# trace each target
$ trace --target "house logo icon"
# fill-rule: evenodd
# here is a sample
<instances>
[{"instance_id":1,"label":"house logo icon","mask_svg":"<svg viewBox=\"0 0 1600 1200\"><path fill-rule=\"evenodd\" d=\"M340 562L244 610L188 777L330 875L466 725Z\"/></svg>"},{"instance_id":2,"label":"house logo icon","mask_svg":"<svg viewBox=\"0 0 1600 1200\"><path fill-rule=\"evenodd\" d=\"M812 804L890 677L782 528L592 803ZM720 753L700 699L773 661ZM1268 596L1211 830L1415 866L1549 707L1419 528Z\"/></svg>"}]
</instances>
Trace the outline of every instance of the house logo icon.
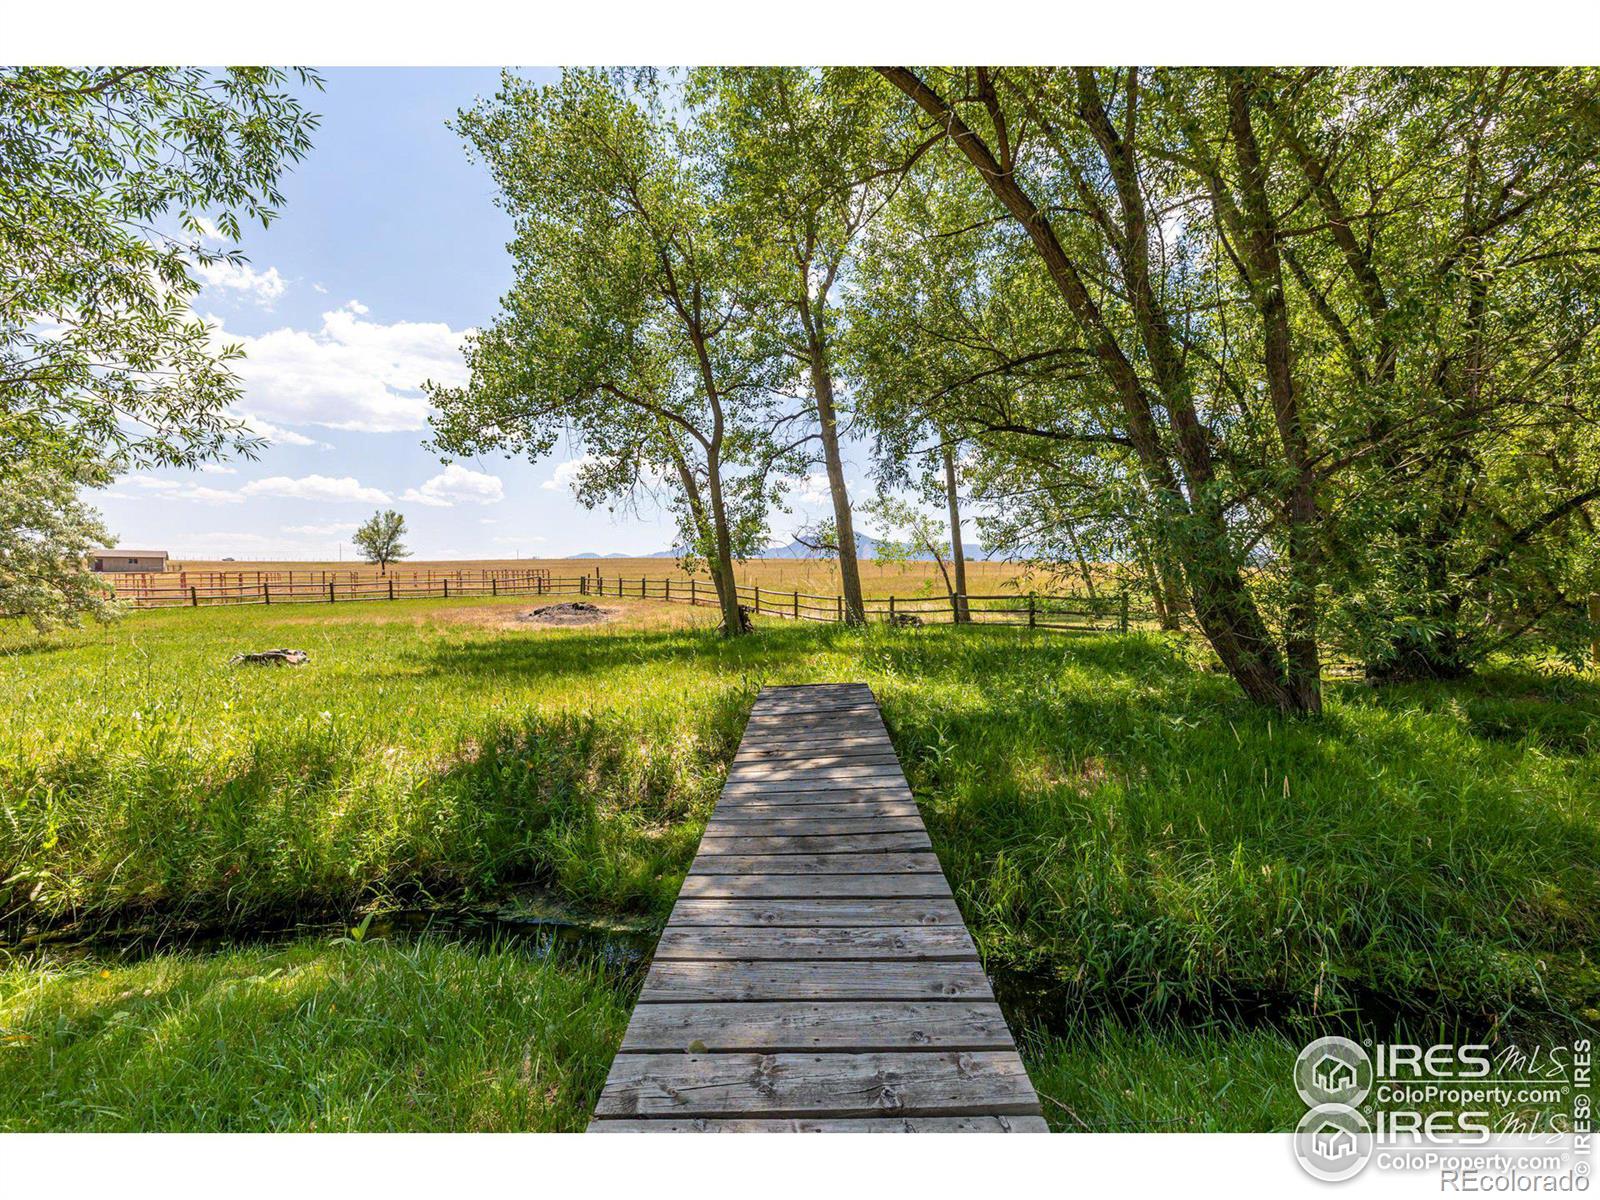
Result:
<instances>
[{"instance_id":1,"label":"house logo icon","mask_svg":"<svg viewBox=\"0 0 1600 1200\"><path fill-rule=\"evenodd\" d=\"M1328 1182L1339 1182L1352 1178L1366 1166L1373 1153L1374 1139L1369 1123L1356 1109L1344 1104L1321 1104L1310 1109L1299 1124L1293 1136L1294 1155L1301 1168L1314 1178Z\"/></svg>"},{"instance_id":2,"label":"house logo icon","mask_svg":"<svg viewBox=\"0 0 1600 1200\"><path fill-rule=\"evenodd\" d=\"M1347 1038L1334 1036L1317 1039L1302 1050L1295 1063L1294 1080L1298 1094L1308 1106L1331 1104L1355 1107L1365 1099L1373 1083L1373 1066L1367 1051L1359 1044Z\"/></svg>"},{"instance_id":3,"label":"house logo icon","mask_svg":"<svg viewBox=\"0 0 1600 1200\"><path fill-rule=\"evenodd\" d=\"M1312 1077L1318 1088L1329 1094L1339 1093L1353 1087L1356 1083L1356 1071L1354 1066L1329 1053L1313 1066Z\"/></svg>"},{"instance_id":4,"label":"house logo icon","mask_svg":"<svg viewBox=\"0 0 1600 1200\"><path fill-rule=\"evenodd\" d=\"M1313 1135L1313 1146L1317 1153L1328 1160L1336 1162L1357 1154L1356 1135L1341 1126L1329 1122L1320 1127Z\"/></svg>"}]
</instances>

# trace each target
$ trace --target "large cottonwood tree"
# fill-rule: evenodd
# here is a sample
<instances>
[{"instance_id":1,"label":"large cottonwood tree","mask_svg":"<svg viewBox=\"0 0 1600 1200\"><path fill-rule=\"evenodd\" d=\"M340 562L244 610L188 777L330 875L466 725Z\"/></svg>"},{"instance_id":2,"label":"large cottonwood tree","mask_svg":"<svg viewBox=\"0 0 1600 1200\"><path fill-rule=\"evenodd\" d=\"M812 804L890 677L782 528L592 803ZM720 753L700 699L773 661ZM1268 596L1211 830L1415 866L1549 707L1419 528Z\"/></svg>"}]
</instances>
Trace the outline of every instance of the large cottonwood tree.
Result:
<instances>
[{"instance_id":1,"label":"large cottonwood tree","mask_svg":"<svg viewBox=\"0 0 1600 1200\"><path fill-rule=\"evenodd\" d=\"M882 68L883 76L924 113L987 200L930 237L987 229L989 257L1025 254L1021 288L1045 280L1054 300L984 377L1009 406L1032 389L1067 403L1058 416L1016 436L1059 441L1081 462L1084 434L1107 437L1100 459L1126 461L1146 502L1153 560L1180 574L1198 625L1249 696L1295 713L1320 707L1320 648L1329 635L1365 628L1362 656L1379 661L1392 630L1445 630L1443 646L1453 655L1470 585L1542 574L1542 600L1495 613L1487 595L1472 620L1501 636L1554 607L1571 614L1586 560L1570 543L1593 498L1592 403L1580 381L1593 378L1595 91L1591 72L1330 72ZM1408 579L1454 531L1466 536L1440 581L1406 595ZM1076 353L1093 369L1080 389L1038 379L1042 364ZM1481 483L1536 475L1544 482L1519 512L1511 490ZM1389 264L1399 302L1382 301L1372 283L1377 263ZM1537 466L1557 448L1590 448L1555 471ZM1568 542L1559 571L1547 564L1552 539ZM991 310L991 295L969 291L968 309ZM1358 583L1367 618L1350 620ZM1485 257L1486 239L1502 237L1503 249Z\"/></svg>"},{"instance_id":2,"label":"large cottonwood tree","mask_svg":"<svg viewBox=\"0 0 1600 1200\"><path fill-rule=\"evenodd\" d=\"M781 476L793 470L808 439L780 391L781 364L760 334L764 298L752 278L746 250L708 169L645 79L631 82L597 71L568 71L552 86L535 86L507 74L499 94L459 116L459 129L491 172L514 224L515 281L494 323L468 340L469 383L461 387L432 386L434 446L446 456L501 451L545 457L564 436L585 456L575 483L585 503L630 503L642 487L661 492L676 513L686 554L707 561L730 636L741 631L732 563L760 546Z\"/></svg>"},{"instance_id":3,"label":"large cottonwood tree","mask_svg":"<svg viewBox=\"0 0 1600 1200\"><path fill-rule=\"evenodd\" d=\"M865 620L853 517L840 442L843 420L838 358L843 310L839 293L853 284L853 264L859 240L893 194L901 175L930 143L907 143L904 118L869 71L853 68L758 67L697 69L689 74L685 96L695 115L699 150L715 165L720 187L740 227L746 250L746 270L768 294L766 333L797 375L795 391L807 396L828 481L845 616L853 624Z\"/></svg>"}]
</instances>

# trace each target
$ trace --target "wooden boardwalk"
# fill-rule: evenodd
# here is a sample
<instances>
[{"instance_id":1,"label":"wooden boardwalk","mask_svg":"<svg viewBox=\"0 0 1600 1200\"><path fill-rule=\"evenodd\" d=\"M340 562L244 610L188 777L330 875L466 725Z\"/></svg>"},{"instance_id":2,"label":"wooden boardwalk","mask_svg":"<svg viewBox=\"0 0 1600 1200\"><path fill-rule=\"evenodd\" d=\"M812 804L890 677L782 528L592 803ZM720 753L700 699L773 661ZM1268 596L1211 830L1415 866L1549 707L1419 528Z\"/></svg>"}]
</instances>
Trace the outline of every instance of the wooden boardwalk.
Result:
<instances>
[{"instance_id":1,"label":"wooden boardwalk","mask_svg":"<svg viewBox=\"0 0 1600 1200\"><path fill-rule=\"evenodd\" d=\"M935 855L871 693L864 684L764 688L666 929L599 1101L590 1131L1045 1131L1038 1102Z\"/></svg>"}]
</instances>

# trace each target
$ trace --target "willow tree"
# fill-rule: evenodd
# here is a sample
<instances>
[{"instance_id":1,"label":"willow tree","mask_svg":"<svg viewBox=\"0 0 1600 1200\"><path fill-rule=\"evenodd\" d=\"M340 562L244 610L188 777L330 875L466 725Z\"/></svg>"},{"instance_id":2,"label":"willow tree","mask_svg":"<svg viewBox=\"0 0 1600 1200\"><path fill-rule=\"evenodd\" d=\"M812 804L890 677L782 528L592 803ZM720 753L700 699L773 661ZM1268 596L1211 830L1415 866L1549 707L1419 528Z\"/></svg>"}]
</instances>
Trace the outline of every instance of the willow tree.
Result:
<instances>
[{"instance_id":1,"label":"willow tree","mask_svg":"<svg viewBox=\"0 0 1600 1200\"><path fill-rule=\"evenodd\" d=\"M749 283L749 264L727 212L687 137L645 82L633 87L612 74L567 70L557 84L537 87L507 74L498 95L459 115L457 127L492 174L514 226L515 282L493 323L467 341L468 383L458 388L428 386L435 408L433 446L445 457L496 450L542 458L565 436L583 456L576 483L581 502L634 504L642 489L664 493L678 520L687 562L707 561L729 636L741 631L732 564L759 546L780 475L792 470L804 439L783 439L793 421L776 390L779 364L758 334L760 295Z\"/></svg>"},{"instance_id":2,"label":"willow tree","mask_svg":"<svg viewBox=\"0 0 1600 1200\"><path fill-rule=\"evenodd\" d=\"M1400 581L1436 557L1436 542L1470 534L1446 579L1521 588L1513 561L1529 566L1584 518L1596 482L1581 380L1592 377L1593 281L1594 86L1585 72L1310 73L1230 70L884 68L882 73L946 138L946 152L988 196L971 226L992 230L998 253L1025 253L1029 275L1052 293L1045 345L1083 352L1092 370L1078 414L1101 416L1148 496L1159 557L1180 571L1197 624L1248 696L1293 713L1320 708L1320 650L1356 592L1372 604L1368 629L1438 626L1455 619L1453 598L1419 616ZM1549 594L1570 612L1580 559L1570 543ZM1541 606L1515 604L1486 620L1513 631ZM1539 455L1588 448L1560 471L1538 470ZM1522 477L1538 500L1516 505L1507 481ZM1379 301L1374 266L1389 270L1390 300ZM1504 230L1504 248L1480 254Z\"/></svg>"},{"instance_id":3,"label":"willow tree","mask_svg":"<svg viewBox=\"0 0 1600 1200\"><path fill-rule=\"evenodd\" d=\"M1062 340L1071 316L1038 271L1030 252L993 219L986 190L947 156L931 156L908 178L865 241L859 256L859 284L848 297L847 367L858 385L861 424L874 438L878 475L894 487L913 487L949 508L952 531L960 530L958 479L978 506L985 545L1049 571L1076 571L1091 593L1098 584L1094 563L1131 560L1139 567L1132 583L1148 577L1151 601L1167 623L1176 619L1179 607L1159 581L1150 554L1152 508L1140 491L1137 467L1086 349Z\"/></svg>"},{"instance_id":4,"label":"willow tree","mask_svg":"<svg viewBox=\"0 0 1600 1200\"><path fill-rule=\"evenodd\" d=\"M703 68L689 74L686 92L707 157L716 165L722 193L737 215L749 256L747 266L769 293L767 333L797 375L795 391L806 392L828 481L846 621L859 624L865 619L852 511L840 445L842 420L838 352L841 330L840 292L852 286L853 262L859 240L893 193L901 173L925 146L903 145L905 123L870 72L859 68Z\"/></svg>"},{"instance_id":5,"label":"willow tree","mask_svg":"<svg viewBox=\"0 0 1600 1200\"><path fill-rule=\"evenodd\" d=\"M218 247L218 237L237 242L245 223L268 224L278 215L282 174L308 151L316 120L286 88L291 74L274 68L120 67L11 67L0 69L0 375L0 470L55 467L70 473L147 466L189 466L261 444L228 409L241 392L231 366L238 352L218 347L190 305L199 288L196 266L241 262L238 251ZM318 76L302 70L292 77L303 86L319 86Z\"/></svg>"},{"instance_id":6,"label":"willow tree","mask_svg":"<svg viewBox=\"0 0 1600 1200\"><path fill-rule=\"evenodd\" d=\"M1585 595L1600 586L1594 522L1600 503L1600 77L1594 69L1236 70L1205 89L1198 121L1184 122L1190 167L1213 199L1218 237L1231 245L1255 306L1283 344L1284 374L1329 410L1324 450L1306 469L1338 522L1329 529L1330 615L1335 634L1379 677L1453 677L1537 627L1540 641L1580 653ZM1219 158L1207 150L1205 106L1218 114L1233 150Z\"/></svg>"}]
</instances>

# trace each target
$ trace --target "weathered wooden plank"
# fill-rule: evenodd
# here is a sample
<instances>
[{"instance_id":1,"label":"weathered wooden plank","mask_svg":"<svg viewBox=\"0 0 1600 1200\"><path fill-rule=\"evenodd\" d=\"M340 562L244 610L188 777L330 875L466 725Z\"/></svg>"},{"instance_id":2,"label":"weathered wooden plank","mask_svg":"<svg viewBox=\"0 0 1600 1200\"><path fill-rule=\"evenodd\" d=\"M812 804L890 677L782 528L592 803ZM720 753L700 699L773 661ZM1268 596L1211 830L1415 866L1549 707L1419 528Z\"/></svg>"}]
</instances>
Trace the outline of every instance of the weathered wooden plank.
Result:
<instances>
[{"instance_id":1,"label":"weathered wooden plank","mask_svg":"<svg viewBox=\"0 0 1600 1200\"><path fill-rule=\"evenodd\" d=\"M987 1115L1037 1115L1037 1100L1014 1051L930 1051L898 1054L619 1054L597 1105L596 1116L680 1115L687 1112L703 1118L754 1116L781 1117L894 1115L898 1116Z\"/></svg>"},{"instance_id":2,"label":"weathered wooden plank","mask_svg":"<svg viewBox=\"0 0 1600 1200\"><path fill-rule=\"evenodd\" d=\"M744 875L767 874L794 875L819 874L877 874L940 873L938 858L930 852L878 852L797 854L700 854L689 869L691 875Z\"/></svg>"},{"instance_id":3,"label":"weathered wooden plank","mask_svg":"<svg viewBox=\"0 0 1600 1200\"><path fill-rule=\"evenodd\" d=\"M888 876L828 875L748 875L690 875L685 879L680 896L693 899L737 899L878 898L920 898L949 896L951 892L942 874L909 874Z\"/></svg>"},{"instance_id":4,"label":"weathered wooden plank","mask_svg":"<svg viewBox=\"0 0 1600 1200\"><path fill-rule=\"evenodd\" d=\"M898 761L891 751L864 748L856 754L821 753L810 751L799 753L787 752L782 756L751 758L736 756L729 768L729 775L773 771L858 769L865 768L889 768L899 770Z\"/></svg>"},{"instance_id":5,"label":"weathered wooden plank","mask_svg":"<svg viewBox=\"0 0 1600 1200\"><path fill-rule=\"evenodd\" d=\"M964 926L930 926L814 928L770 928L670 926L662 932L655 949L655 961L678 959L732 959L750 961L889 959L976 959L976 948Z\"/></svg>"},{"instance_id":6,"label":"weathered wooden plank","mask_svg":"<svg viewBox=\"0 0 1600 1200\"><path fill-rule=\"evenodd\" d=\"M897 898L767 898L763 899L681 898L672 911L669 927L690 925L705 926L777 926L820 927L849 926L964 925L963 919L952 896Z\"/></svg>"},{"instance_id":7,"label":"weathered wooden plank","mask_svg":"<svg viewBox=\"0 0 1600 1200\"><path fill-rule=\"evenodd\" d=\"M874 705L861 705L820 711L774 711L752 712L747 722L747 729L766 731L781 728L829 728L857 726L877 730L883 728L882 719Z\"/></svg>"},{"instance_id":8,"label":"weathered wooden plank","mask_svg":"<svg viewBox=\"0 0 1600 1200\"><path fill-rule=\"evenodd\" d=\"M912 793L903 781L867 783L842 782L837 785L798 780L757 784L736 782L727 784L717 807L733 807L753 803L837 803L847 799L911 799Z\"/></svg>"},{"instance_id":9,"label":"weathered wooden plank","mask_svg":"<svg viewBox=\"0 0 1600 1200\"><path fill-rule=\"evenodd\" d=\"M835 835L842 836L908 832L925 833L920 816L847 818L841 819L817 819L808 809L801 812L781 812L766 818L747 817L743 819L725 820L721 814L714 813L706 827L704 838L725 838L773 835L778 837Z\"/></svg>"},{"instance_id":10,"label":"weathered wooden plank","mask_svg":"<svg viewBox=\"0 0 1600 1200\"><path fill-rule=\"evenodd\" d=\"M719 806L713 817L714 821L731 825L744 822L770 822L774 820L791 819L821 823L841 819L856 820L866 818L920 818L915 801L908 799L879 799L855 797L845 797L824 802L756 803Z\"/></svg>"},{"instance_id":11,"label":"weathered wooden plank","mask_svg":"<svg viewBox=\"0 0 1600 1200\"><path fill-rule=\"evenodd\" d=\"M874 764L842 764L822 765L802 761L793 764L775 765L771 764L737 765L730 768L726 781L729 785L746 783L765 784L801 780L816 788L839 786L853 787L891 785L905 781L899 766L886 763Z\"/></svg>"},{"instance_id":12,"label":"weathered wooden plank","mask_svg":"<svg viewBox=\"0 0 1600 1200\"><path fill-rule=\"evenodd\" d=\"M897 960L831 961L728 961L657 959L652 963L639 1003L802 1000L827 1001L993 999L991 988L977 961Z\"/></svg>"},{"instance_id":13,"label":"weathered wooden plank","mask_svg":"<svg viewBox=\"0 0 1600 1200\"><path fill-rule=\"evenodd\" d=\"M610 1133L1024 1133L1049 1133L1049 1127L1042 1116L973 1115L956 1117L892 1117L837 1119L832 1118L750 1119L660 1118L594 1119L587 1132Z\"/></svg>"},{"instance_id":14,"label":"weathered wooden plank","mask_svg":"<svg viewBox=\"0 0 1600 1200\"><path fill-rule=\"evenodd\" d=\"M802 736L842 735L873 736L887 740L887 731L880 718L874 713L847 713L807 718L783 715L751 718L744 736L758 743L764 740Z\"/></svg>"},{"instance_id":15,"label":"weathered wooden plank","mask_svg":"<svg viewBox=\"0 0 1600 1200\"><path fill-rule=\"evenodd\" d=\"M751 710L750 717L793 716L806 720L823 719L841 714L872 716L878 716L877 706L869 700L841 697L810 703L799 702L757 703Z\"/></svg>"},{"instance_id":16,"label":"weathered wooden plank","mask_svg":"<svg viewBox=\"0 0 1600 1200\"><path fill-rule=\"evenodd\" d=\"M717 1004L649 1004L636 1007L619 1053L658 1052L716 1052L765 1050L771 1053L829 1051L864 1053L935 1049L1006 1049L1013 1043L999 1008L991 1002L938 1001L825 1003L791 1001Z\"/></svg>"},{"instance_id":17,"label":"weathered wooden plank","mask_svg":"<svg viewBox=\"0 0 1600 1200\"><path fill-rule=\"evenodd\" d=\"M842 736L790 737L775 736L764 739L747 739L741 743L737 754L754 757L784 754L794 752L817 753L851 753L862 751L882 753L887 742L886 736L876 732L871 734L846 735Z\"/></svg>"},{"instance_id":18,"label":"weathered wooden plank","mask_svg":"<svg viewBox=\"0 0 1600 1200\"><path fill-rule=\"evenodd\" d=\"M918 829L890 832L857 833L845 835L823 835L807 834L783 836L728 836L728 826L719 826L714 829L708 826L700 845L699 855L776 855L847 854L900 850L930 850L932 845L925 831Z\"/></svg>"},{"instance_id":19,"label":"weathered wooden plank","mask_svg":"<svg viewBox=\"0 0 1600 1200\"><path fill-rule=\"evenodd\" d=\"M736 758L729 768L729 778L742 775L766 778L788 772L825 772L876 777L904 778L900 765L889 752L880 749L873 758L838 758L830 753L818 753L812 750L786 758L766 758L754 760L743 760Z\"/></svg>"},{"instance_id":20,"label":"weathered wooden plank","mask_svg":"<svg viewBox=\"0 0 1600 1200\"><path fill-rule=\"evenodd\" d=\"M880 763L898 766L898 758L892 749L874 739L871 743L851 746L834 745L798 748L787 745L756 750L741 749L733 760L732 766L762 763L780 764L799 763L810 763L820 766Z\"/></svg>"}]
</instances>

